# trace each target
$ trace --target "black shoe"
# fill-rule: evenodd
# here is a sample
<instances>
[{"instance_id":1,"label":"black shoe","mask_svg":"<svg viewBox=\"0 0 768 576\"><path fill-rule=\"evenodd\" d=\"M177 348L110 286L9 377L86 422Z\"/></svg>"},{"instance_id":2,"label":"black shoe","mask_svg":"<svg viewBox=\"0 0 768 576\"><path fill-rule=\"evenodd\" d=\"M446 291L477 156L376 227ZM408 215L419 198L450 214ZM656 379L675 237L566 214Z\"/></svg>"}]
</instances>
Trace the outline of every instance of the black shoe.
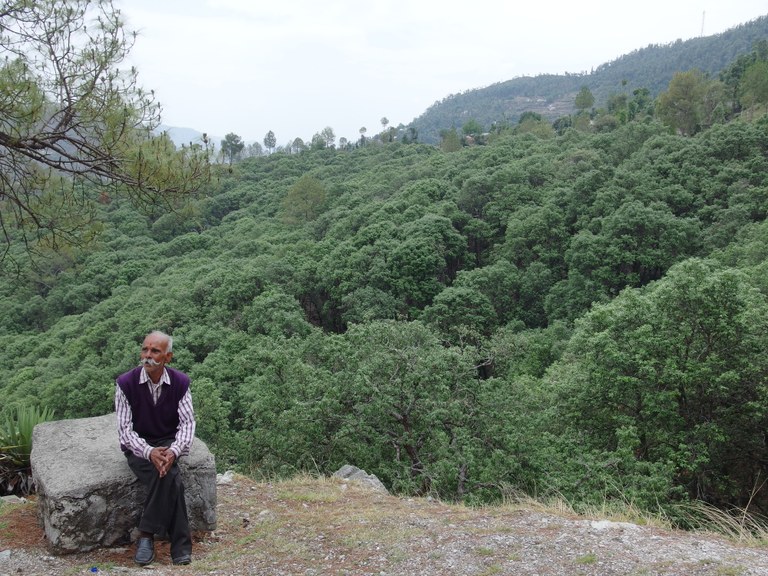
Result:
<instances>
[{"instance_id":1,"label":"black shoe","mask_svg":"<svg viewBox=\"0 0 768 576\"><path fill-rule=\"evenodd\" d=\"M134 559L136 563L143 566L149 564L153 561L155 556L153 539L148 537L140 537L137 541L137 547Z\"/></svg>"},{"instance_id":2,"label":"black shoe","mask_svg":"<svg viewBox=\"0 0 768 576\"><path fill-rule=\"evenodd\" d=\"M171 560L174 565L187 565L191 564L191 555L187 554L185 554Z\"/></svg>"}]
</instances>

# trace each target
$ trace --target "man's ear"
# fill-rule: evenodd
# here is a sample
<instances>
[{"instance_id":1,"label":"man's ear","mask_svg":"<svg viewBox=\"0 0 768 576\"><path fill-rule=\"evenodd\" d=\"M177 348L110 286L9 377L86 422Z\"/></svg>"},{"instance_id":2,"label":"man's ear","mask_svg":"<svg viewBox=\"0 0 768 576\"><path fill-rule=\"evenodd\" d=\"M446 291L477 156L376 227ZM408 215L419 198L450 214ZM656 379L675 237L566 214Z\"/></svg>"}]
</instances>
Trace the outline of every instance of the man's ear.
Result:
<instances>
[{"instance_id":1,"label":"man's ear","mask_svg":"<svg viewBox=\"0 0 768 576\"><path fill-rule=\"evenodd\" d=\"M172 359L173 355L173 352L169 352L167 353L166 354L166 363L170 363Z\"/></svg>"}]
</instances>

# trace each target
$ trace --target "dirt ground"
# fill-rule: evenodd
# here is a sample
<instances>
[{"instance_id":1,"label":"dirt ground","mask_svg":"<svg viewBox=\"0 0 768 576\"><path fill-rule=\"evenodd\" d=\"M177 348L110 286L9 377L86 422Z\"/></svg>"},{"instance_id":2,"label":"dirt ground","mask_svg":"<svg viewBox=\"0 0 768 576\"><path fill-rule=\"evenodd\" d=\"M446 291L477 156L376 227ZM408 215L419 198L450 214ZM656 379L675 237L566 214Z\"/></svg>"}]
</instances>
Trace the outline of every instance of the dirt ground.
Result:
<instances>
[{"instance_id":1,"label":"dirt ground","mask_svg":"<svg viewBox=\"0 0 768 576\"><path fill-rule=\"evenodd\" d=\"M768 576L768 548L742 545L717 536L687 533L625 523L554 514L512 506L475 509L419 498L400 498L376 491L360 483L332 478L299 478L279 483L258 483L236 474L231 484L218 485L217 531L195 535L192 566L171 566L167 542L158 542L156 560L146 568L133 564L133 547L112 548L64 556L51 556L37 521L35 503L0 507L0 576L100 574L139 575L354 575L399 576L433 575L480 576L503 575L525 576L590 575Z\"/></svg>"}]
</instances>

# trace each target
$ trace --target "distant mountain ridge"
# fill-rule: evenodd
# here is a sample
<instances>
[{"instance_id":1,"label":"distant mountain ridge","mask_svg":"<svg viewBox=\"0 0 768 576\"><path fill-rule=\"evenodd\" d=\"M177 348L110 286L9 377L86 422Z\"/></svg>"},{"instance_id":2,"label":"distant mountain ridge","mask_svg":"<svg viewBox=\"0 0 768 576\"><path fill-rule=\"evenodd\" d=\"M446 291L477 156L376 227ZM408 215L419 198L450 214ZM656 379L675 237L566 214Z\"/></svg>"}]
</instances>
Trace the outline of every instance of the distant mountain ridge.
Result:
<instances>
[{"instance_id":1,"label":"distant mountain ridge","mask_svg":"<svg viewBox=\"0 0 768 576\"><path fill-rule=\"evenodd\" d=\"M675 73L696 68L714 77L739 56L752 51L757 41L768 38L768 14L716 35L675 42L665 45L649 45L601 65L589 73L556 75L548 74L531 77L520 77L486 87L448 96L430 107L409 125L417 130L419 141L437 144L441 130L461 127L470 119L475 120L487 129L495 123L516 123L522 113L529 111L537 113L550 121L573 112L576 93L584 86L588 87L596 98L595 107L603 106L611 94L629 93L638 88L647 88L654 97L664 90Z\"/></svg>"},{"instance_id":2,"label":"distant mountain ridge","mask_svg":"<svg viewBox=\"0 0 768 576\"><path fill-rule=\"evenodd\" d=\"M649 45L601 65L589 73L545 74L519 77L485 87L447 96L434 104L408 125L416 129L419 141L434 144L439 143L441 131L452 127L459 128L472 118L488 129L495 123L515 124L524 112L534 112L551 121L574 112L575 95L585 85L596 97L595 106L600 108L612 94L629 93L638 88L647 88L653 98L664 90L675 73L696 68L714 77L739 56L753 50L756 42L768 38L768 14L715 35L677 41L664 45ZM202 142L203 133L191 128L163 125L158 126L158 133L166 131L177 147ZM208 134L209 141L219 147L222 137Z\"/></svg>"},{"instance_id":3,"label":"distant mountain ridge","mask_svg":"<svg viewBox=\"0 0 768 576\"><path fill-rule=\"evenodd\" d=\"M155 131L158 134L166 132L178 149L182 145L201 144L205 135L210 142L218 144L221 138L204 133L194 129L185 127L175 127L163 124L160 124Z\"/></svg>"}]
</instances>

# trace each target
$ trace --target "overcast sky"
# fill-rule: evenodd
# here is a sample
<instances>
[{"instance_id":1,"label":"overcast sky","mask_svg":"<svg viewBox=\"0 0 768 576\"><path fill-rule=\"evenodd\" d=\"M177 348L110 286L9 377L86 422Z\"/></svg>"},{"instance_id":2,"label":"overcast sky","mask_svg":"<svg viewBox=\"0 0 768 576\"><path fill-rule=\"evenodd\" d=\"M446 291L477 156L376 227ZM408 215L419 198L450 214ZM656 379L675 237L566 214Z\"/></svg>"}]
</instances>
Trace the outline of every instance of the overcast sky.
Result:
<instances>
[{"instance_id":1,"label":"overcast sky","mask_svg":"<svg viewBox=\"0 0 768 576\"><path fill-rule=\"evenodd\" d=\"M392 125L407 124L436 102L452 94L527 75L587 71L646 45L715 34L768 13L768 0L643 0L636 2L589 0L253 0L116 0L130 29L140 32L131 54L142 86L154 90L163 107L163 122L167 125L194 129L219 138L232 131L248 142L262 142L265 134L272 129L280 146L299 136L306 141L329 125L339 138L358 139L360 127L366 127L369 136L381 130L381 117L386 117Z\"/></svg>"}]
</instances>

